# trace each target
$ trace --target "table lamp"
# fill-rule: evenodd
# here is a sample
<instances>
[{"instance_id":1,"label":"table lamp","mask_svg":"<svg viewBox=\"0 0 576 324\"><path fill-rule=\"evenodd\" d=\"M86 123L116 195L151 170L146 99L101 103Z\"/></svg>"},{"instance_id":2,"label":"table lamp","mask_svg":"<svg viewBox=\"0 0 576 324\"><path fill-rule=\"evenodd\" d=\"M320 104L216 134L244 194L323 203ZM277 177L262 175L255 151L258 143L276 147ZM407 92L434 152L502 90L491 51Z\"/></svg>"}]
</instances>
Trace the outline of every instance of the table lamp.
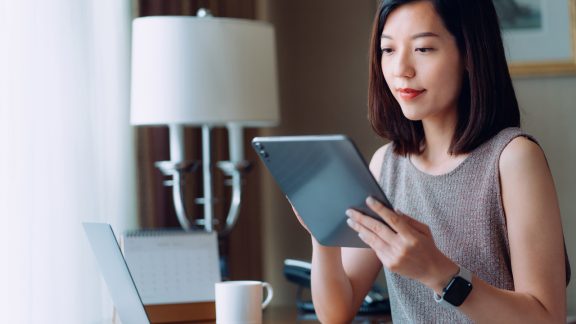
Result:
<instances>
[{"instance_id":1,"label":"table lamp","mask_svg":"<svg viewBox=\"0 0 576 324\"><path fill-rule=\"evenodd\" d=\"M243 127L267 127L277 125L279 118L275 40L273 27L267 23L248 20L212 17L207 11L200 9L197 16L153 16L137 18L133 21L131 108L131 124L136 125L165 125L169 126L170 161L156 162L156 166L165 174L173 178L166 183L172 186L173 200L177 217L181 226L188 231L194 225L203 226L206 231L213 231L214 222L212 180L211 141L210 135L212 127L227 127L230 161L220 161L215 165L231 179L232 192L230 205L224 226L219 229L219 234L226 234L231 230L237 219L241 202L242 178L248 164L244 159ZM183 179L185 173L201 164L202 168L204 197L196 199L197 203L203 204L204 215L191 223L184 204ZM184 161L183 126L202 126L202 163Z\"/></svg>"}]
</instances>

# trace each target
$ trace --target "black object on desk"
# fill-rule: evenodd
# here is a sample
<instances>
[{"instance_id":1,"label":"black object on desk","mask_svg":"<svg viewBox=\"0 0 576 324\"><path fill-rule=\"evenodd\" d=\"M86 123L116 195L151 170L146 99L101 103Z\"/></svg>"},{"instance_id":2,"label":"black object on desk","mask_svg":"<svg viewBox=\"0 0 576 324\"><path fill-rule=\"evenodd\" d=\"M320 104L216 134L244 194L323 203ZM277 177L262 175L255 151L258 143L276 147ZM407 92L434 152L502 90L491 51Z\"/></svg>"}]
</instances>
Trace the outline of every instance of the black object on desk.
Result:
<instances>
[{"instance_id":1,"label":"black object on desk","mask_svg":"<svg viewBox=\"0 0 576 324\"><path fill-rule=\"evenodd\" d=\"M284 262L284 275L287 280L297 285L298 289L297 291L296 302L297 308L300 313L314 313L315 311L312 301L303 297L306 290L311 288L311 264L305 261L290 259L286 259ZM357 315L379 315L390 314L390 304L388 299L384 294L382 288L375 284L365 297Z\"/></svg>"}]
</instances>

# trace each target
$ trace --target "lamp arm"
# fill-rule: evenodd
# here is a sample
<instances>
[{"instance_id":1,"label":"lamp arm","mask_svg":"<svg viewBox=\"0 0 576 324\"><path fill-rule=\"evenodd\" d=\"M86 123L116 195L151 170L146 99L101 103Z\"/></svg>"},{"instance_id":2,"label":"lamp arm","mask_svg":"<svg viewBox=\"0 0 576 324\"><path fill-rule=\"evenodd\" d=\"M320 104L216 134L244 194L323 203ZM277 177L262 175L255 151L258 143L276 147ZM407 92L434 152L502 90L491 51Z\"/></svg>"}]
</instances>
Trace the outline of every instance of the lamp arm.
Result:
<instances>
[{"instance_id":1,"label":"lamp arm","mask_svg":"<svg viewBox=\"0 0 576 324\"><path fill-rule=\"evenodd\" d=\"M217 167L222 170L225 175L232 177L226 183L231 186L232 193L230 205L224 226L219 233L220 237L228 235L235 225L237 221L239 214L242 195L242 185L243 175L249 171L251 167L251 163L247 161L236 162L228 161L217 161Z\"/></svg>"},{"instance_id":2,"label":"lamp arm","mask_svg":"<svg viewBox=\"0 0 576 324\"><path fill-rule=\"evenodd\" d=\"M154 164L165 176L169 176L173 179L164 181L164 185L172 188L172 194L175 211L178 221L184 230L191 230L192 228L191 224L187 216L186 206L183 199L184 193L184 178L187 173L193 172L199 167L199 162L195 161L174 162L172 161L159 161Z\"/></svg>"},{"instance_id":3,"label":"lamp arm","mask_svg":"<svg viewBox=\"0 0 576 324\"><path fill-rule=\"evenodd\" d=\"M232 194L229 211L226 218L225 227L221 230L220 235L224 236L228 235L236 223L238 218L240 207L242 191L242 173L238 170L234 170L231 181L232 183Z\"/></svg>"},{"instance_id":4,"label":"lamp arm","mask_svg":"<svg viewBox=\"0 0 576 324\"><path fill-rule=\"evenodd\" d=\"M182 176L181 172L177 171L172 174L173 180L172 194L175 211L178 220L183 229L187 231L191 230L191 225L187 217L188 213L187 213L183 198L183 189L184 187L181 175Z\"/></svg>"}]
</instances>

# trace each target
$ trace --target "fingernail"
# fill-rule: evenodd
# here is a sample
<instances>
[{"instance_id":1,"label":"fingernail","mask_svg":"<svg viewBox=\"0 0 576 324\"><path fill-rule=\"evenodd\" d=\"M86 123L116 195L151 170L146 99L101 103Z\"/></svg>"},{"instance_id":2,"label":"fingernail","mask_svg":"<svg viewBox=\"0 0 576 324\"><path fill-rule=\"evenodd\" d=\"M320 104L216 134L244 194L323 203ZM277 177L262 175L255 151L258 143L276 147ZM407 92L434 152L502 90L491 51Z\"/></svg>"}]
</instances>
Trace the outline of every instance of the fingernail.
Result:
<instances>
[{"instance_id":1,"label":"fingernail","mask_svg":"<svg viewBox=\"0 0 576 324\"><path fill-rule=\"evenodd\" d=\"M352 227L355 225L354 221L352 219L348 218L347 221L346 221L349 226Z\"/></svg>"},{"instance_id":2,"label":"fingernail","mask_svg":"<svg viewBox=\"0 0 576 324\"><path fill-rule=\"evenodd\" d=\"M366 200L367 204L370 205L374 205L376 203L375 199L371 196L369 196Z\"/></svg>"},{"instance_id":3,"label":"fingernail","mask_svg":"<svg viewBox=\"0 0 576 324\"><path fill-rule=\"evenodd\" d=\"M348 209L345 211L346 216L351 217L352 217L352 210Z\"/></svg>"}]
</instances>

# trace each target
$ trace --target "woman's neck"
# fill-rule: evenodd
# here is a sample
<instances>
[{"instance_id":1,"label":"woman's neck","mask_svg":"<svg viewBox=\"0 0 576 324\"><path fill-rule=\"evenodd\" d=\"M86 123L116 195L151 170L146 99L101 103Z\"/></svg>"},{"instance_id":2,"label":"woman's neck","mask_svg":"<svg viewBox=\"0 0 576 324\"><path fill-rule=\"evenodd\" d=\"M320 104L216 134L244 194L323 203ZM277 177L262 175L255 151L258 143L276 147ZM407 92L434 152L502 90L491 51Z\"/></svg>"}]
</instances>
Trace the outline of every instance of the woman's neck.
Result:
<instances>
[{"instance_id":1,"label":"woman's neck","mask_svg":"<svg viewBox=\"0 0 576 324\"><path fill-rule=\"evenodd\" d=\"M422 171L430 174L437 175L446 173L457 167L467 156L467 154L456 155L450 154L450 148L456 127L456 118L444 118L439 121L424 120L423 125L425 137L424 148L421 154L411 156L411 160L416 167Z\"/></svg>"},{"instance_id":2,"label":"woman's neck","mask_svg":"<svg viewBox=\"0 0 576 324\"><path fill-rule=\"evenodd\" d=\"M423 121L423 125L425 137L424 149L421 155L427 160L433 161L438 160L444 160L452 155L449 153L455 131L456 125L455 123L445 119L441 122Z\"/></svg>"}]
</instances>

